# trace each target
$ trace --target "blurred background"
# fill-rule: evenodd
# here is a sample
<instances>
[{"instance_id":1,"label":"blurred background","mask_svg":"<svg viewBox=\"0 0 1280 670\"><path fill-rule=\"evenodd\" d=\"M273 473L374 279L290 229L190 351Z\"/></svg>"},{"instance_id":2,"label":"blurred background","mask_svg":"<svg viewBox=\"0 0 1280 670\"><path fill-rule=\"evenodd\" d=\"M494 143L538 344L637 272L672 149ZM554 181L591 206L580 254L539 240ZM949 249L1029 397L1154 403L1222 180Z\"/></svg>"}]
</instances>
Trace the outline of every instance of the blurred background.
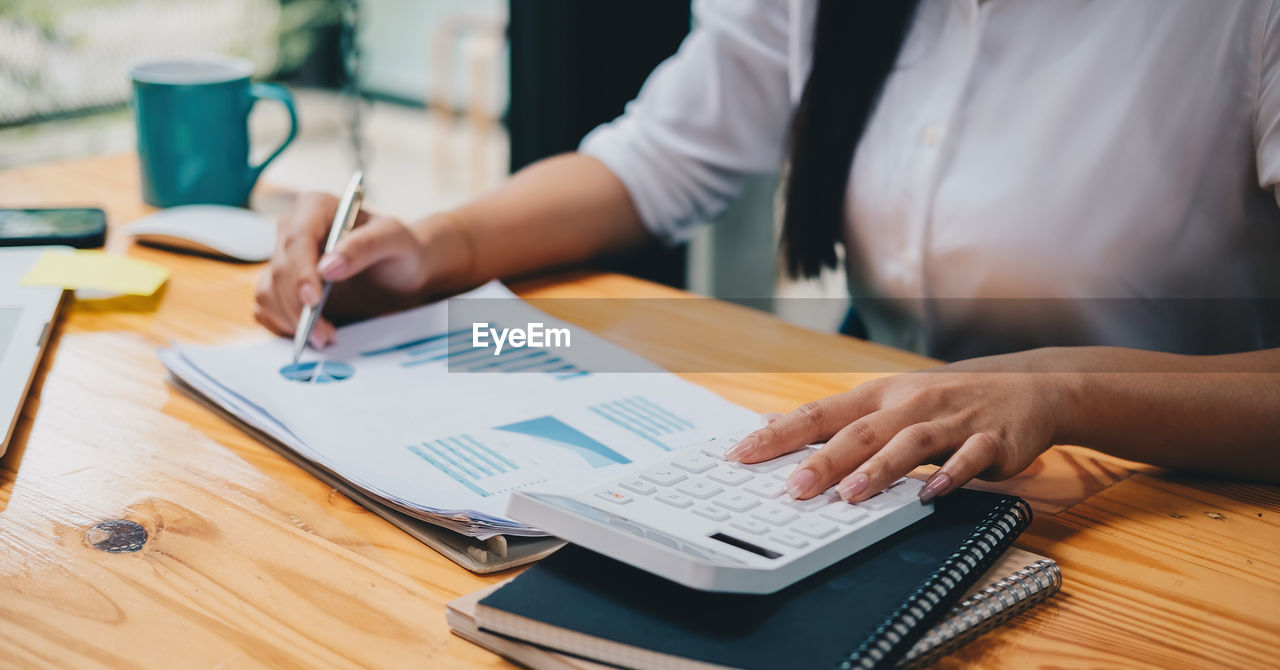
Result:
<instances>
[{"instance_id":1,"label":"blurred background","mask_svg":"<svg viewBox=\"0 0 1280 670\"><path fill-rule=\"evenodd\" d=\"M290 189L340 191L356 164L365 166L369 208L411 220L458 203L498 185L511 172L539 158L573 149L590 129L619 115L655 65L674 52L693 24L687 0L189 0L0 0L0 168L136 150L127 67L137 61L158 57L221 54L244 57L255 63L257 79L288 85L298 101L300 136L264 173L263 181ZM738 300L805 326L834 331L845 311L843 273L833 272L816 281L794 282L783 277L776 261L775 175L759 175L735 205L685 247L652 249L600 265L714 297ZM284 136L288 119L277 105L257 106L251 121L255 159Z\"/></svg>"}]
</instances>

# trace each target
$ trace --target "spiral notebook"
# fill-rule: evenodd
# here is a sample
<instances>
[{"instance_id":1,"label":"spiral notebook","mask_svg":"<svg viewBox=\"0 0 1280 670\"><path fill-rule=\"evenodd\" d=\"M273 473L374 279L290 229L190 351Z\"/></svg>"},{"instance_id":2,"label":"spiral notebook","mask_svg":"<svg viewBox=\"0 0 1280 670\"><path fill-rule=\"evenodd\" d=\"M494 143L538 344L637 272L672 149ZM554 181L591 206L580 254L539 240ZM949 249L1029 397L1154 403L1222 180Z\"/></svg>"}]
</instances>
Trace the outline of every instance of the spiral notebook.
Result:
<instances>
[{"instance_id":1,"label":"spiral notebook","mask_svg":"<svg viewBox=\"0 0 1280 670\"><path fill-rule=\"evenodd\" d=\"M480 600L474 611L478 631L613 665L642 668L893 667L967 639L965 635L1012 608L1015 588L1027 602L1057 589L1056 565L1049 563L1006 574L1010 582L988 596L972 601L968 619L953 619L954 607L1010 546L1031 519L1026 502L1011 496L964 490L938 500L934 515L778 593L762 596L698 592L577 547L569 546ZM1009 603L997 612L993 603Z\"/></svg>"},{"instance_id":2,"label":"spiral notebook","mask_svg":"<svg viewBox=\"0 0 1280 670\"><path fill-rule=\"evenodd\" d=\"M908 668L928 667L942 657L1056 593L1062 584L1059 567L1053 560L1015 547L1008 550L994 566L989 569L946 616L917 641L898 666ZM458 598L447 604L446 617L451 630L459 636L533 670L605 670L612 667L510 638L480 630L475 613L478 602L503 586L504 582Z\"/></svg>"}]
</instances>

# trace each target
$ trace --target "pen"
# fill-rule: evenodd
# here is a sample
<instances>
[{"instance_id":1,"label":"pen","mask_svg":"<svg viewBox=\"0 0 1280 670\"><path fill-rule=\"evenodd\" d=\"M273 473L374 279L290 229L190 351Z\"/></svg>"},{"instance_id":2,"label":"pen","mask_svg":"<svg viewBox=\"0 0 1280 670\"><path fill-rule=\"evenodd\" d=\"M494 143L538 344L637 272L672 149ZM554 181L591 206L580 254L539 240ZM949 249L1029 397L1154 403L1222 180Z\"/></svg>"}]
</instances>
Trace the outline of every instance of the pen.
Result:
<instances>
[{"instance_id":1,"label":"pen","mask_svg":"<svg viewBox=\"0 0 1280 670\"><path fill-rule=\"evenodd\" d=\"M336 212L323 253L328 253L334 250L341 239L353 227L363 199L362 172L357 170L353 175ZM293 364L297 363L312 331L316 320L322 310L331 289L332 282L324 281L320 299L314 306L308 305L303 306L293 340Z\"/></svg>"}]
</instances>

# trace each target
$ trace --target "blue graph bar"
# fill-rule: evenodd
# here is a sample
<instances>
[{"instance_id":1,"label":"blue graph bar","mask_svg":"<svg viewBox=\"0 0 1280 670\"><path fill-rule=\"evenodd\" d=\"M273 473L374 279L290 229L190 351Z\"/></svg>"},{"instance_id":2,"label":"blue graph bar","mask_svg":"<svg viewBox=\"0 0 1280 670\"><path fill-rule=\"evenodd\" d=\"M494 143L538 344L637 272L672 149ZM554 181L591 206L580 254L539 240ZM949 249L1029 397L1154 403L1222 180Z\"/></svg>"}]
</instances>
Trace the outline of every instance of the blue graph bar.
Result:
<instances>
[{"instance_id":1,"label":"blue graph bar","mask_svg":"<svg viewBox=\"0 0 1280 670\"><path fill-rule=\"evenodd\" d=\"M398 344L378 349L362 352L361 356L368 357L403 351L428 343L458 335L458 334L470 332L469 330L457 330L452 332L440 333L431 335L421 338Z\"/></svg>"},{"instance_id":2,"label":"blue graph bar","mask_svg":"<svg viewBox=\"0 0 1280 670\"><path fill-rule=\"evenodd\" d=\"M471 435L463 434L461 437L472 444L478 449L483 451L492 457L505 465L511 470L516 470L520 469L518 465L501 455L482 443L476 440Z\"/></svg>"},{"instance_id":3,"label":"blue graph bar","mask_svg":"<svg viewBox=\"0 0 1280 670\"><path fill-rule=\"evenodd\" d=\"M436 457L452 466L454 469L460 471L468 477L474 480L480 478L479 473L474 471L464 464L458 459L446 453L432 443L423 443L424 446L433 453Z\"/></svg>"},{"instance_id":4,"label":"blue graph bar","mask_svg":"<svg viewBox=\"0 0 1280 670\"><path fill-rule=\"evenodd\" d=\"M665 451L670 451L673 449L668 446L645 431L637 428L630 422L624 421L608 412L602 410L600 406L591 406L588 409L599 416L618 425L624 429L635 434Z\"/></svg>"},{"instance_id":5,"label":"blue graph bar","mask_svg":"<svg viewBox=\"0 0 1280 670\"><path fill-rule=\"evenodd\" d=\"M692 429L695 426L690 422L659 406L646 398L640 396L636 396L627 400L633 404L642 407L647 407L652 414L668 420L674 424L678 430Z\"/></svg>"},{"instance_id":6,"label":"blue graph bar","mask_svg":"<svg viewBox=\"0 0 1280 670\"><path fill-rule=\"evenodd\" d=\"M478 359L483 357L487 352L483 349L475 349L467 351L449 351L433 356L417 358L400 364L403 367L410 367L437 362L448 359L452 362L457 362L457 358L464 358L468 356L472 356Z\"/></svg>"},{"instance_id":7,"label":"blue graph bar","mask_svg":"<svg viewBox=\"0 0 1280 670\"><path fill-rule=\"evenodd\" d=\"M508 372L516 372L535 368L561 361L560 357L554 357L544 360L536 360L532 363L524 363L526 364L511 367L506 370ZM540 359L549 353L545 351L534 351L525 359Z\"/></svg>"},{"instance_id":8,"label":"blue graph bar","mask_svg":"<svg viewBox=\"0 0 1280 670\"><path fill-rule=\"evenodd\" d=\"M510 371L511 364L529 360L529 358L547 354L545 351L523 351L518 355L509 355L505 352L492 361L477 365L473 365L467 369L470 371L476 371L488 368L500 368L504 371ZM478 363L478 361L470 361L468 362Z\"/></svg>"},{"instance_id":9,"label":"blue graph bar","mask_svg":"<svg viewBox=\"0 0 1280 670\"><path fill-rule=\"evenodd\" d=\"M422 458L438 470L446 474L459 483L475 493L483 497L489 497L489 493L475 484L471 481L461 476L451 468L438 460L417 445L409 445L410 451Z\"/></svg>"},{"instance_id":10,"label":"blue graph bar","mask_svg":"<svg viewBox=\"0 0 1280 670\"><path fill-rule=\"evenodd\" d=\"M601 410L608 410L616 415L621 419L637 424L654 435L672 432L670 428L665 426L649 417L636 411L620 402L600 404Z\"/></svg>"},{"instance_id":11,"label":"blue graph bar","mask_svg":"<svg viewBox=\"0 0 1280 670\"><path fill-rule=\"evenodd\" d=\"M456 331L444 338L434 340L434 341L407 349L406 352L411 356L420 356L424 354L444 348L449 348L461 343L468 343L468 331Z\"/></svg>"},{"instance_id":12,"label":"blue graph bar","mask_svg":"<svg viewBox=\"0 0 1280 670\"><path fill-rule=\"evenodd\" d=\"M468 466L477 470L484 476L491 476L495 473L486 465L477 461L473 452L469 449L460 450L453 444L444 440L436 440L436 444L440 445L446 449L456 458L466 462Z\"/></svg>"},{"instance_id":13,"label":"blue graph bar","mask_svg":"<svg viewBox=\"0 0 1280 670\"><path fill-rule=\"evenodd\" d=\"M410 359L398 363L402 367L407 368L446 361L451 371L538 372L553 374L556 379L562 380L585 376L590 373L544 350L530 351L527 346L508 346L495 356L489 347L473 347L470 337L473 331L469 328L434 334L397 344L362 352L360 356L369 357L397 353L404 353Z\"/></svg>"},{"instance_id":14,"label":"blue graph bar","mask_svg":"<svg viewBox=\"0 0 1280 670\"><path fill-rule=\"evenodd\" d=\"M547 372L557 367L563 366L566 362L565 360L557 356L554 356L550 358L539 362L532 366L523 367L520 369L527 369L539 372Z\"/></svg>"},{"instance_id":15,"label":"blue graph bar","mask_svg":"<svg viewBox=\"0 0 1280 670\"><path fill-rule=\"evenodd\" d=\"M488 454L483 451L479 451L471 444L464 442L457 437L449 437L447 440L458 447L464 450L472 456L484 462L488 468L494 469L497 473L504 473L508 471L506 467L496 461Z\"/></svg>"},{"instance_id":16,"label":"blue graph bar","mask_svg":"<svg viewBox=\"0 0 1280 670\"><path fill-rule=\"evenodd\" d=\"M463 339L455 342L451 342L448 351L449 356L456 356L472 352L478 352L491 353L487 347L478 347L474 346L473 342L467 339ZM443 357L437 355L437 359Z\"/></svg>"}]
</instances>

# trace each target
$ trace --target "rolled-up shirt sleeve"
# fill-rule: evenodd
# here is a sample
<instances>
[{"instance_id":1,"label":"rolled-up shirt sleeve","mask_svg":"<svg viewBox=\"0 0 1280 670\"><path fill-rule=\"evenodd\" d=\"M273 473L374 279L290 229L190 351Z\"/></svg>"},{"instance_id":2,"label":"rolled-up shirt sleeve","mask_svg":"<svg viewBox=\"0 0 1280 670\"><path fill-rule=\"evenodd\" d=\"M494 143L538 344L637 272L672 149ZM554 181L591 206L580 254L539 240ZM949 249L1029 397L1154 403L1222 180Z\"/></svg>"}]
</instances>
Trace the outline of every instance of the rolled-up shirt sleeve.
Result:
<instances>
[{"instance_id":1,"label":"rolled-up shirt sleeve","mask_svg":"<svg viewBox=\"0 0 1280 670\"><path fill-rule=\"evenodd\" d=\"M694 5L695 27L675 54L657 67L621 117L594 130L583 139L579 150L602 161L625 185L646 227L656 236L672 243L688 238L696 224L719 215L740 192L746 177L776 171L781 163L792 107L788 86L788 4L777 0L701 0Z\"/></svg>"}]
</instances>

